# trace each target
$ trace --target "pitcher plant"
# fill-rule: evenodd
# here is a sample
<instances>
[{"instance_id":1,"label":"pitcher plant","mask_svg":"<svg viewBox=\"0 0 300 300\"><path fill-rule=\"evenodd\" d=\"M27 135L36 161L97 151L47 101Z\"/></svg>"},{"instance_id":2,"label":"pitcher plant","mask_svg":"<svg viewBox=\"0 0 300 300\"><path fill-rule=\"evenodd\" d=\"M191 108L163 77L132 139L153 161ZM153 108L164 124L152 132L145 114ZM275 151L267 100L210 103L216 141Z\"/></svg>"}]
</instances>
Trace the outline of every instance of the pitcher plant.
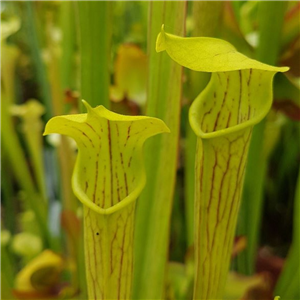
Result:
<instances>
[{"instance_id":1,"label":"pitcher plant","mask_svg":"<svg viewBox=\"0 0 300 300\"><path fill-rule=\"evenodd\" d=\"M89 299L131 299L131 294L133 263L133 239L136 201L145 184L146 180L143 163L142 148L146 139L154 135L169 131L163 121L155 118L139 116L125 116L114 113L101 106L93 108L86 102L82 101L87 109L87 114L80 114L54 117L46 125L45 134L58 133L72 137L78 145L78 155L72 179L72 185L74 193L83 204L84 210L84 230L85 258L88 292Z\"/></svg>"},{"instance_id":2,"label":"pitcher plant","mask_svg":"<svg viewBox=\"0 0 300 300\"><path fill-rule=\"evenodd\" d=\"M156 48L158 52L166 50L171 58L183 66L196 71L212 73L210 81L206 87L193 103L190 109L189 116L190 124L197 137L195 176L195 276L194 299L218 299L222 298L228 272L240 201L249 144L253 127L265 117L271 108L272 100L272 81L276 72L284 72L289 69L284 67L279 68L264 64L249 58L239 52L228 42L213 38L183 38L166 33L163 28L158 37Z\"/></svg>"}]
</instances>

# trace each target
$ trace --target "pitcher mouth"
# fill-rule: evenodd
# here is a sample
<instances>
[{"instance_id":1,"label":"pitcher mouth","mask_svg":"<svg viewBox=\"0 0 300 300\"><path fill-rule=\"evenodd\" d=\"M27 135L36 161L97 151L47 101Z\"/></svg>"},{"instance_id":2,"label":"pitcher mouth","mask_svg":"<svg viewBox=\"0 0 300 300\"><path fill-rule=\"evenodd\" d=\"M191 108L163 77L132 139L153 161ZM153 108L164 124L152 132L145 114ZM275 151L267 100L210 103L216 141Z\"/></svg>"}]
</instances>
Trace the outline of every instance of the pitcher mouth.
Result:
<instances>
[{"instance_id":1,"label":"pitcher mouth","mask_svg":"<svg viewBox=\"0 0 300 300\"><path fill-rule=\"evenodd\" d=\"M248 99L248 103L246 103L246 108L249 112L246 115L239 112L237 102L230 107L230 110L227 106L226 94L234 90L236 91L235 86L228 88L228 84L221 92L224 96L217 98L216 94L220 93L218 90L218 83L216 80L217 76L212 77L205 89L199 94L190 107L189 114L190 125L197 136L203 139L210 139L234 133L255 125L261 121L268 113L272 105L272 80L276 72L268 72L264 74L267 75L268 84L267 89L263 91L263 94L254 95L249 99L250 88L243 90L243 95L240 103L244 103ZM226 113L229 114L227 124L219 119L219 117L222 113L226 115ZM233 111L235 111L237 119L230 124L229 120ZM208 116L212 115L217 115L216 119L213 117L207 121L207 114ZM255 102L258 98L262 98L262 95L266 98L261 100L261 102ZM242 92L242 88L237 84L236 88ZM228 72L224 72L224 74L229 73L235 73L238 71L232 71ZM213 99L209 97L216 97L214 103L212 104ZM206 103L210 103L209 111ZM232 101L238 101L235 97ZM231 78L229 74L227 78ZM248 94L248 98L244 98ZM215 125L212 127L213 122ZM217 72L212 74L218 74Z\"/></svg>"},{"instance_id":2,"label":"pitcher mouth","mask_svg":"<svg viewBox=\"0 0 300 300\"><path fill-rule=\"evenodd\" d=\"M248 120L243 122L224 129L220 129L215 131L209 132L204 132L199 124L199 122L198 113L194 111L198 105L196 104L197 98L192 105L189 112L189 116L190 124L193 130L197 136L203 139L209 139L216 138L222 136L223 136L237 132L249 127L253 126L258 123L265 117L267 113L262 113L258 114L254 117ZM268 112L271 107L272 103L270 102L266 108Z\"/></svg>"},{"instance_id":3,"label":"pitcher mouth","mask_svg":"<svg viewBox=\"0 0 300 300\"><path fill-rule=\"evenodd\" d=\"M128 116L117 114L108 110L102 106L92 108L87 102L83 101L87 109L87 113L83 114L67 115L54 117L47 123L44 134L57 133L69 136L75 140L78 146L78 153L72 179L72 187L75 194L82 203L97 213L107 215L117 211L136 200L144 188L146 181L146 173L143 161L143 146L145 141L150 137L160 133L169 132L170 130L162 120L146 116Z\"/></svg>"},{"instance_id":4,"label":"pitcher mouth","mask_svg":"<svg viewBox=\"0 0 300 300\"><path fill-rule=\"evenodd\" d=\"M95 212L99 214L105 215L109 215L117 211L118 211L127 206L131 203L137 200L143 189L146 183L146 172L144 166L142 166L141 173L138 184L136 186L133 191L132 191L124 198L118 203L106 208L103 208L94 203L87 195L81 187L80 183L79 172L75 170L79 167L80 153L79 151L75 167L72 178L72 186L74 193L81 203L89 208ZM142 149L138 149L140 157L138 158L143 162L143 158Z\"/></svg>"}]
</instances>

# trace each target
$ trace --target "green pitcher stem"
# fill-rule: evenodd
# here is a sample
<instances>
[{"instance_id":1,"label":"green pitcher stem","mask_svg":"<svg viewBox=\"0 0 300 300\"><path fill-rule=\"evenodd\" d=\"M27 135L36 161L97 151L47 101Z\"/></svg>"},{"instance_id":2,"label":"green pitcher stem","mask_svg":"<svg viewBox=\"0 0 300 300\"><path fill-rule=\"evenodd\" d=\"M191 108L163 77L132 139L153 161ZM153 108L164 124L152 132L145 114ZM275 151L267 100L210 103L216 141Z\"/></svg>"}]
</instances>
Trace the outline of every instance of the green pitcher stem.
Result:
<instances>
[{"instance_id":1,"label":"green pitcher stem","mask_svg":"<svg viewBox=\"0 0 300 300\"><path fill-rule=\"evenodd\" d=\"M221 299L227 276L230 260L242 188L246 160L252 128L248 128L239 132L211 139L205 140L198 137L196 155L195 212L195 247L196 273L194 295L194 299Z\"/></svg>"},{"instance_id":2,"label":"green pitcher stem","mask_svg":"<svg viewBox=\"0 0 300 300\"><path fill-rule=\"evenodd\" d=\"M196 272L194 291L194 299L222 299L230 262L242 190L249 145L253 127L269 110L271 101L271 93L270 84L275 73L251 69L247 70L218 73L213 73L210 83L194 102L190 111L190 119L191 125L198 137L196 153L195 210L195 268ZM269 104L265 105L256 100L265 96Z\"/></svg>"},{"instance_id":3,"label":"green pitcher stem","mask_svg":"<svg viewBox=\"0 0 300 300\"><path fill-rule=\"evenodd\" d=\"M85 206L84 211L85 261L87 269L87 281L92 283L88 285L88 294L91 299L131 299L131 295L133 260L133 239L135 212L135 202L110 215L100 215Z\"/></svg>"}]
</instances>

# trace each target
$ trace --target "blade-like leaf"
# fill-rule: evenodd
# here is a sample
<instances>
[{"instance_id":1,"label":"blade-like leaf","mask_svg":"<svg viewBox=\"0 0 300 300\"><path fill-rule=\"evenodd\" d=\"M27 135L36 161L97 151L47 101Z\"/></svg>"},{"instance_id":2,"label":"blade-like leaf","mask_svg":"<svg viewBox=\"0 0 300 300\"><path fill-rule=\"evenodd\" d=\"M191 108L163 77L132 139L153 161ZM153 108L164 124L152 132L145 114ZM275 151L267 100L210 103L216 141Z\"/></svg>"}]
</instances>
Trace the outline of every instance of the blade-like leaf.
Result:
<instances>
[{"instance_id":1,"label":"blade-like leaf","mask_svg":"<svg viewBox=\"0 0 300 300\"><path fill-rule=\"evenodd\" d=\"M184 34L186 7L186 1L154 1L149 3L148 58L149 56L148 71L147 101L146 110L148 115L161 118L170 128L172 134L155 137L150 141L145 150L145 158L147 175L150 179L141 195L137 211L135 238L136 270L135 268L133 299L163 299L164 286L168 256L170 223L176 178L176 171L178 160L178 144L180 133L181 93L182 89L182 68L170 60L165 53L157 54L155 50L156 37L163 22L177 34Z\"/></svg>"},{"instance_id":2,"label":"blade-like leaf","mask_svg":"<svg viewBox=\"0 0 300 300\"><path fill-rule=\"evenodd\" d=\"M165 124L159 119L139 116L134 117L119 115L109 111L102 106L91 108L85 101L84 103L89 113L75 115L55 117L49 121L46 127L45 134L58 133L70 136L77 142L79 151L72 182L74 192L78 198L84 205L84 227L85 251L88 291L90 299L130 299L133 261L132 249L133 245L133 234L135 214L135 201L141 192L145 184L145 173L142 158L142 147L145 140L149 137L160 133L169 131Z\"/></svg>"},{"instance_id":3,"label":"blade-like leaf","mask_svg":"<svg viewBox=\"0 0 300 300\"><path fill-rule=\"evenodd\" d=\"M299 279L300 281L300 269L299 264L300 260L299 256L300 248L300 171L299 173L297 183L295 198L294 209L294 224L293 241L284 268L278 281L275 290L276 295L280 295L286 299L295 299L299 298L300 294Z\"/></svg>"},{"instance_id":4,"label":"blade-like leaf","mask_svg":"<svg viewBox=\"0 0 300 300\"><path fill-rule=\"evenodd\" d=\"M247 164L242 199L237 231L238 235L245 235L247 239L247 248L237 256L237 271L244 274L252 275L255 271L255 261L259 239L262 214L263 200L264 182L267 172L267 158L264 152L265 142L264 138L266 126L265 119L255 126L252 135ZM255 55L257 59L265 63L272 64L276 64L280 50L280 44L283 21L287 2L283 1L260 1L258 4L258 10L257 15L259 26L259 41ZM266 97L260 101L267 101Z\"/></svg>"},{"instance_id":5,"label":"blade-like leaf","mask_svg":"<svg viewBox=\"0 0 300 300\"><path fill-rule=\"evenodd\" d=\"M80 46L81 68L81 97L85 99L89 99L90 103L94 106L102 104L108 107L109 105L109 90L110 76L109 72L110 62L110 43L112 30L111 29L111 12L113 3L110 1L76 1L79 19Z\"/></svg>"}]
</instances>

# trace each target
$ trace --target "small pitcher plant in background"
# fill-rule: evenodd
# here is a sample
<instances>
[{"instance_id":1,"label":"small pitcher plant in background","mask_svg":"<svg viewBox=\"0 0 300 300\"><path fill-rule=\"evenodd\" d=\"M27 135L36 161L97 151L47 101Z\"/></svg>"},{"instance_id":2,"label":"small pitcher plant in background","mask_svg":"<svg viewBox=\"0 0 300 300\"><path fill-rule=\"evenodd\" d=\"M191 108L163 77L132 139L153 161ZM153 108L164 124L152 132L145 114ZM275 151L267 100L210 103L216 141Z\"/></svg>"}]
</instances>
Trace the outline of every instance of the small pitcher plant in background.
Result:
<instances>
[{"instance_id":1,"label":"small pitcher plant in background","mask_svg":"<svg viewBox=\"0 0 300 300\"><path fill-rule=\"evenodd\" d=\"M131 299L133 261L133 239L136 201L145 184L146 180L143 164L142 148L146 139L157 134L169 131L163 121L155 118L139 116L124 116L109 111L102 106L91 108L87 102L83 101L87 109L88 114L81 114L55 117L48 122L44 134L58 133L72 137L78 145L78 155L72 181L73 191L84 206L84 230L85 258L89 299Z\"/></svg>"},{"instance_id":2,"label":"small pitcher plant in background","mask_svg":"<svg viewBox=\"0 0 300 300\"><path fill-rule=\"evenodd\" d=\"M262 120L270 110L272 102L272 81L276 72L284 72L289 69L270 66L248 58L239 52L229 43L220 39L206 38L182 38L166 33L163 28L158 37L156 46L158 52L166 50L170 57L181 65L196 71L207 72L212 72L212 76L208 85L191 106L189 117L191 126L198 138L196 153L195 192L195 276L194 299L222 299L230 261L242 188L247 155L253 126Z\"/></svg>"}]
</instances>

